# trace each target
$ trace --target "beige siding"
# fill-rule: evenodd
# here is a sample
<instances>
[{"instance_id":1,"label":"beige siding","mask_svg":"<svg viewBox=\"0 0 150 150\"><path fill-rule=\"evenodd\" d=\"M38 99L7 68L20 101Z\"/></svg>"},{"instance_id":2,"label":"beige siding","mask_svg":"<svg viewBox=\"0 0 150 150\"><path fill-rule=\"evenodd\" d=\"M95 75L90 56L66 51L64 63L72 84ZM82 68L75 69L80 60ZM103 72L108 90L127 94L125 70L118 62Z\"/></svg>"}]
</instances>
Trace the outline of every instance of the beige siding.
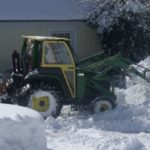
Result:
<instances>
[{"instance_id":1,"label":"beige siding","mask_svg":"<svg viewBox=\"0 0 150 150\"><path fill-rule=\"evenodd\" d=\"M94 31L83 22L79 21L75 21L63 22L58 21L54 22L50 21L51 22L0 22L0 72L4 71L12 67L11 64L11 57L12 51L16 49L16 50L20 51L22 43L22 38L19 36L24 35L42 35L46 36L50 35L52 31L73 31L75 36L74 40L75 44L75 48L77 52L77 54L80 59L91 55L100 51L100 47L97 36L96 37L96 32Z\"/></svg>"}]
</instances>

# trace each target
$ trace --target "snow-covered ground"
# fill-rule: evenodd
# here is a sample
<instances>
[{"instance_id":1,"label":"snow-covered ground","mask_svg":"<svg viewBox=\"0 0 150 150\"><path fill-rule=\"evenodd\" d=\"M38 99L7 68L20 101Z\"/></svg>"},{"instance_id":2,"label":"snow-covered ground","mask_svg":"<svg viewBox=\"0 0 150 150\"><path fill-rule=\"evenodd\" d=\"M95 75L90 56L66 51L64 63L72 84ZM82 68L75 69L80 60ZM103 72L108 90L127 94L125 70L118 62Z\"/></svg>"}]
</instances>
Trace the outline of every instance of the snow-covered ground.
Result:
<instances>
[{"instance_id":1,"label":"snow-covered ground","mask_svg":"<svg viewBox=\"0 0 150 150\"><path fill-rule=\"evenodd\" d=\"M139 84L133 85L131 80L127 79L127 89L115 89L118 97L118 107L112 111L100 114L91 115L83 113L77 112L71 112L69 107L64 107L61 116L56 119L56 120L50 117L46 121L46 132L48 148L54 150L63 150L61 149L70 150L78 150L76 149L83 150L150 150L150 144L149 140L150 138L150 84L146 83ZM140 64L150 68L150 58L148 58ZM133 76L135 81L139 83L141 82L140 79Z\"/></svg>"}]
</instances>

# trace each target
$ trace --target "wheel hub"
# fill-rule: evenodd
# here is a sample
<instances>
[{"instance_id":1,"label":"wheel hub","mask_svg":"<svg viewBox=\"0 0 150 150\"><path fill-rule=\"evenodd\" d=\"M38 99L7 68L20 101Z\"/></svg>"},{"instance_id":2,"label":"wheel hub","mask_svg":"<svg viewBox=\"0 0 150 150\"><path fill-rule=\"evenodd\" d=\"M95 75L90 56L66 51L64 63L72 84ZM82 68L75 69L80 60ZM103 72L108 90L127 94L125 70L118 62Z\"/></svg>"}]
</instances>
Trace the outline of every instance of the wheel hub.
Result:
<instances>
[{"instance_id":1,"label":"wheel hub","mask_svg":"<svg viewBox=\"0 0 150 150\"><path fill-rule=\"evenodd\" d=\"M102 104L99 109L100 112L104 112L108 110L109 110L109 109L108 105L104 104Z\"/></svg>"},{"instance_id":2,"label":"wheel hub","mask_svg":"<svg viewBox=\"0 0 150 150\"><path fill-rule=\"evenodd\" d=\"M96 102L95 101L93 107L94 105L94 112L103 112L111 110L113 107L111 101L107 100L105 100L97 99Z\"/></svg>"},{"instance_id":3,"label":"wheel hub","mask_svg":"<svg viewBox=\"0 0 150 150\"><path fill-rule=\"evenodd\" d=\"M50 104L49 97L47 96L43 96L39 97L32 97L32 108L40 112L44 112L48 110L50 106Z\"/></svg>"},{"instance_id":4,"label":"wheel hub","mask_svg":"<svg viewBox=\"0 0 150 150\"><path fill-rule=\"evenodd\" d=\"M45 101L43 100L39 102L39 104L41 107L45 106Z\"/></svg>"}]
</instances>

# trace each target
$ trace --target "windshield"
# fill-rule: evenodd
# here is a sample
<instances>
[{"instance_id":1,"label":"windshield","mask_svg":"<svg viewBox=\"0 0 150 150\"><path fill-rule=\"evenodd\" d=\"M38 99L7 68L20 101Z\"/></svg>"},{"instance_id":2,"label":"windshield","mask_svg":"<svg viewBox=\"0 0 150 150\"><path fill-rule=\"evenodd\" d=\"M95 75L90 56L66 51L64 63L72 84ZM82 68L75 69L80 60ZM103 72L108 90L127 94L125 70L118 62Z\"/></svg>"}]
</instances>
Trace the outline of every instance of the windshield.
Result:
<instances>
[{"instance_id":1,"label":"windshield","mask_svg":"<svg viewBox=\"0 0 150 150\"><path fill-rule=\"evenodd\" d=\"M54 64L73 64L73 62L71 52L70 54L67 46L64 42L45 42L44 45L44 62L47 64L53 63Z\"/></svg>"},{"instance_id":2,"label":"windshield","mask_svg":"<svg viewBox=\"0 0 150 150\"><path fill-rule=\"evenodd\" d=\"M26 55L27 53L30 57L32 54L33 49L34 45L34 42L30 40L28 40L27 43L27 48Z\"/></svg>"}]
</instances>

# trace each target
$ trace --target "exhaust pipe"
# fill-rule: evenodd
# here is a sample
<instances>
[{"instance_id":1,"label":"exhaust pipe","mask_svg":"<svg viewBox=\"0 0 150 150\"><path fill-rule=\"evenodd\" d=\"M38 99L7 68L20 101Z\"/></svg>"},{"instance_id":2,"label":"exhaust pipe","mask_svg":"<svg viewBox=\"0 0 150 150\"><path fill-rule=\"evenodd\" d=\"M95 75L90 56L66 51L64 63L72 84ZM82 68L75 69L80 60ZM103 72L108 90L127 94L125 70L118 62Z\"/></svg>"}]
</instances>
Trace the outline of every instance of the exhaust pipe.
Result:
<instances>
[{"instance_id":1,"label":"exhaust pipe","mask_svg":"<svg viewBox=\"0 0 150 150\"><path fill-rule=\"evenodd\" d=\"M4 75L0 75L0 95L7 93L6 92L6 82L3 76Z\"/></svg>"},{"instance_id":2,"label":"exhaust pipe","mask_svg":"<svg viewBox=\"0 0 150 150\"><path fill-rule=\"evenodd\" d=\"M21 73L20 59L19 53L15 50L14 51L12 54L12 58L13 68L13 72L17 74Z\"/></svg>"}]
</instances>

